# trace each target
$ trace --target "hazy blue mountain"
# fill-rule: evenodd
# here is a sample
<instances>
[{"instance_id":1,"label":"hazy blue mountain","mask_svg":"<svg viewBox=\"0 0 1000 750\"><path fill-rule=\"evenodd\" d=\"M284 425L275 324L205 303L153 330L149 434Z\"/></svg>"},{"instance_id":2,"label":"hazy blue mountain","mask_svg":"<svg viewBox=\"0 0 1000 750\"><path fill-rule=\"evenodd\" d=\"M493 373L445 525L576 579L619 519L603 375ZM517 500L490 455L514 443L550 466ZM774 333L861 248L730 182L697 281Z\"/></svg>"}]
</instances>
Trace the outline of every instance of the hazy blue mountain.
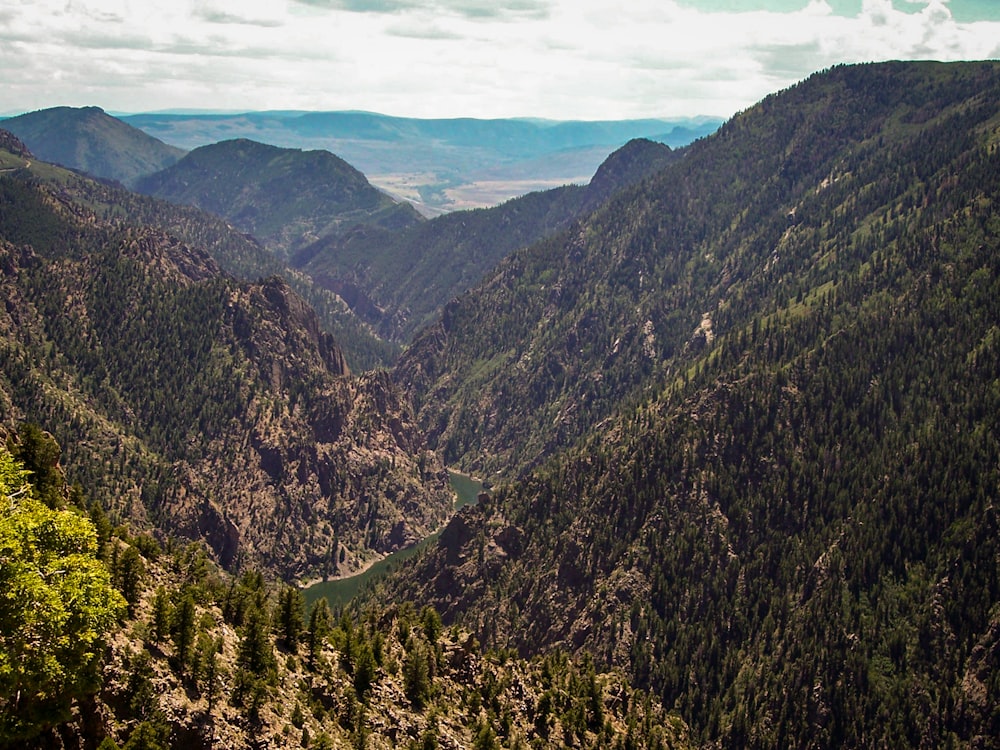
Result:
<instances>
[{"instance_id":1,"label":"hazy blue mountain","mask_svg":"<svg viewBox=\"0 0 1000 750\"><path fill-rule=\"evenodd\" d=\"M137 128L107 114L98 107L73 108L69 107L56 107L29 113L3 120L3 127L17 136L41 159L86 172L95 176L117 180L130 187L138 177L167 168L185 154L184 150L168 145Z\"/></svg>"},{"instance_id":2,"label":"hazy blue mountain","mask_svg":"<svg viewBox=\"0 0 1000 750\"><path fill-rule=\"evenodd\" d=\"M493 205L520 194L570 183L585 184L608 155L631 139L648 138L676 148L714 131L722 120L704 117L593 122L526 119L421 119L394 117L366 112L252 112L240 114L195 114L157 113L126 116L124 120L167 142L189 149L227 139L242 137L285 147L329 150L356 166L377 186L412 201L426 212Z\"/></svg>"},{"instance_id":3,"label":"hazy blue mountain","mask_svg":"<svg viewBox=\"0 0 1000 750\"><path fill-rule=\"evenodd\" d=\"M137 184L138 191L180 204L192 205L226 218L244 231L251 233L279 255L284 255L322 236L338 233L357 224L367 224L396 230L421 222L422 218L409 204L397 202L372 186L363 174L342 159L324 150L305 151L276 147L245 139L235 139L197 148L168 169L141 179Z\"/></svg>"}]
</instances>

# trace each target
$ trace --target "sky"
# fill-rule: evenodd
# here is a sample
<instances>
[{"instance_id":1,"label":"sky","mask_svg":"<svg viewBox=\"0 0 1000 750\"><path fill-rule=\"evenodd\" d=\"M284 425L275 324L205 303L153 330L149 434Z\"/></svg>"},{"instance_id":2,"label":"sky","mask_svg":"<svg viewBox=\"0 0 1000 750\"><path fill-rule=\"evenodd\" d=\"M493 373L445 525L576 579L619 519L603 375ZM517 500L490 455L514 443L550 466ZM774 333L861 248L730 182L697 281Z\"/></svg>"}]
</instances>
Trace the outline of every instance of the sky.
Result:
<instances>
[{"instance_id":1,"label":"sky","mask_svg":"<svg viewBox=\"0 0 1000 750\"><path fill-rule=\"evenodd\" d=\"M530 117L600 120L707 115L726 117L833 64L898 59L970 60L1000 58L1000 3L996 0L561 0L71 0L0 0L0 113L13 114L59 105L97 105L111 112L130 113L178 109L226 111L273 110L363 110L410 117Z\"/></svg>"}]
</instances>

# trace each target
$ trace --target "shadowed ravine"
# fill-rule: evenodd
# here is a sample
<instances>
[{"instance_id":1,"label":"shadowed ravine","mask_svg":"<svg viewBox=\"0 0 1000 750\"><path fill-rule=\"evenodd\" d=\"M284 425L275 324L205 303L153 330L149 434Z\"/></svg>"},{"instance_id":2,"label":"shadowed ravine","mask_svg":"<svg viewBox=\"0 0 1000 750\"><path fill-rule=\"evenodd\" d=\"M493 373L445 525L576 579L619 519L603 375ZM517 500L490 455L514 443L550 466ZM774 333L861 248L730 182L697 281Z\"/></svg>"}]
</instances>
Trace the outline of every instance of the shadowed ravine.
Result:
<instances>
[{"instance_id":1,"label":"shadowed ravine","mask_svg":"<svg viewBox=\"0 0 1000 750\"><path fill-rule=\"evenodd\" d=\"M410 559L438 538L443 529L439 529L414 545L391 554L359 573L313 584L303 589L306 602L306 611L310 611L314 602L321 598L326 598L332 607L349 603L365 585L383 576L405 561ZM455 511L475 502L483 488L482 482L466 475L450 470L450 483L456 495Z\"/></svg>"}]
</instances>

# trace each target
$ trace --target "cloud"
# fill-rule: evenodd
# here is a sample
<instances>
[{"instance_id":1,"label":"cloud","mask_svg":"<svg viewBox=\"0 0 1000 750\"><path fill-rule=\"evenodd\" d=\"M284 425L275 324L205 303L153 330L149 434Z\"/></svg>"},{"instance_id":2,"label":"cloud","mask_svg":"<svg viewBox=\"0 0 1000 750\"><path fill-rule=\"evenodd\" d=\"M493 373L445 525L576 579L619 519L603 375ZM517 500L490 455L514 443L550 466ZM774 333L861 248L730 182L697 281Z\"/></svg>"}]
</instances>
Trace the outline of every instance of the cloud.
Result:
<instances>
[{"instance_id":1,"label":"cloud","mask_svg":"<svg viewBox=\"0 0 1000 750\"><path fill-rule=\"evenodd\" d=\"M543 18L548 15L551 3L547 0L293 0L299 3L317 8L363 13L391 14L411 11L427 13L453 15L478 19L512 19L529 17Z\"/></svg>"},{"instance_id":2,"label":"cloud","mask_svg":"<svg viewBox=\"0 0 1000 750\"><path fill-rule=\"evenodd\" d=\"M267 19L249 18L221 11L203 10L198 10L195 15L210 23L225 24L237 24L258 26L268 28L277 28L283 25L282 21Z\"/></svg>"},{"instance_id":3,"label":"cloud","mask_svg":"<svg viewBox=\"0 0 1000 750\"><path fill-rule=\"evenodd\" d=\"M183 107L234 109L361 109L413 116L532 116L597 119L704 114L726 116L833 63L897 59L985 59L1000 56L1000 22L959 22L944 0L856 0L848 13L848 0L780 0L793 11L744 10L748 4L714 0L711 13L677 0L495 0L185 0L140 4L133 0L36 0L5 5L0 12L0 71L5 77L5 108L39 108L57 103L98 105L121 112Z\"/></svg>"},{"instance_id":4,"label":"cloud","mask_svg":"<svg viewBox=\"0 0 1000 750\"><path fill-rule=\"evenodd\" d=\"M392 13L420 7L421 3L414 0L294 0L302 5L329 10L339 10L362 13Z\"/></svg>"},{"instance_id":5,"label":"cloud","mask_svg":"<svg viewBox=\"0 0 1000 750\"><path fill-rule=\"evenodd\" d=\"M278 28L284 25L285 14L278 3L268 2L261 0L244 0L238 4L224 0L202 0L195 3L191 11L192 20L196 23L200 20L213 24L231 24L269 28Z\"/></svg>"},{"instance_id":6,"label":"cloud","mask_svg":"<svg viewBox=\"0 0 1000 750\"><path fill-rule=\"evenodd\" d=\"M439 41L448 40L458 41L465 38L462 34L447 29L435 23L417 22L408 23L399 23L387 26L386 33L392 36L407 38Z\"/></svg>"}]
</instances>

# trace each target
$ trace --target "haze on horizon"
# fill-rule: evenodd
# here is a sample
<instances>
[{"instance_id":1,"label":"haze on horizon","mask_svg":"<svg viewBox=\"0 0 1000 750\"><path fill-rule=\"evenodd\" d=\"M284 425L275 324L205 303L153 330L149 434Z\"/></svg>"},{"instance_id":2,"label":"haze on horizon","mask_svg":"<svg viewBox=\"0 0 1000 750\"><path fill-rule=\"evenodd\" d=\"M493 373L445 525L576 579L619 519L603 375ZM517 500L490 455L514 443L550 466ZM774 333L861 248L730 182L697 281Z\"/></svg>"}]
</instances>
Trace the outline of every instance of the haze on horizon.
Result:
<instances>
[{"instance_id":1,"label":"haze on horizon","mask_svg":"<svg viewBox=\"0 0 1000 750\"><path fill-rule=\"evenodd\" d=\"M705 115L727 117L771 93L833 64L896 59L970 60L1000 58L1000 4L985 0L635 0L624 5L601 0L185 0L149 6L129 0L43 0L0 4L0 65L4 82L0 113L13 114L59 105L95 105L121 113L176 109L231 110L364 110L409 117L533 117L601 120Z\"/></svg>"}]
</instances>

